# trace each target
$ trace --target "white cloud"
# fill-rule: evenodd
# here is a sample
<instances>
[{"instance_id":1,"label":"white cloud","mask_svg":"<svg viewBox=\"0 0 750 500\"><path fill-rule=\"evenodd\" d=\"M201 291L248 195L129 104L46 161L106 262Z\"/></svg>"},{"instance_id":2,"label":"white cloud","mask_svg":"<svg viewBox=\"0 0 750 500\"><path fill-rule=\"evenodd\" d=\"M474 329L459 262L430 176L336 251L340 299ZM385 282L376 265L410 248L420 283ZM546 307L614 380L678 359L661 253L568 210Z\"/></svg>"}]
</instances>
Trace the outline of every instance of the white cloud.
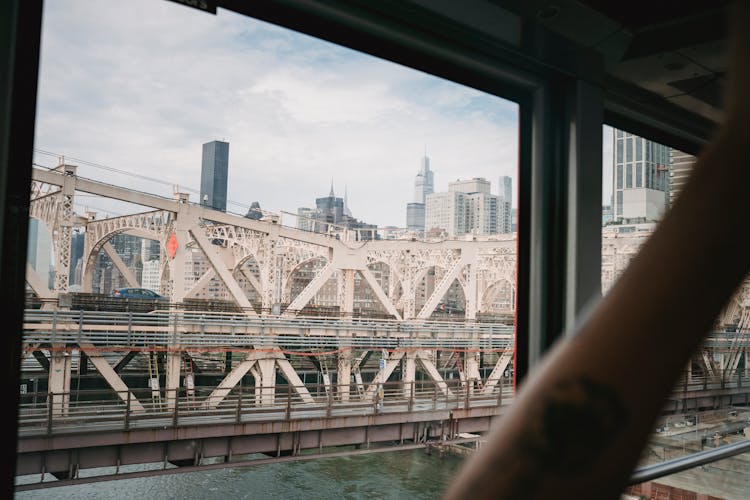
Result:
<instances>
[{"instance_id":1,"label":"white cloud","mask_svg":"<svg viewBox=\"0 0 750 500\"><path fill-rule=\"evenodd\" d=\"M426 146L440 191L454 178L487 177L495 188L499 174L517 178L517 107L509 102L387 62L222 10L215 17L171 2L136 1L48 0L45 5L36 138L36 147L167 181L161 184L80 165L79 174L170 197L170 183L197 190L200 183L201 144L218 138L230 142L229 199L245 205L258 200L264 209L294 211L300 206L312 206L316 197L326 195L333 177L337 195L341 195L346 184L353 216L381 225L404 225L406 203L412 201L413 181ZM49 157L38 157L49 165Z\"/></svg>"}]
</instances>

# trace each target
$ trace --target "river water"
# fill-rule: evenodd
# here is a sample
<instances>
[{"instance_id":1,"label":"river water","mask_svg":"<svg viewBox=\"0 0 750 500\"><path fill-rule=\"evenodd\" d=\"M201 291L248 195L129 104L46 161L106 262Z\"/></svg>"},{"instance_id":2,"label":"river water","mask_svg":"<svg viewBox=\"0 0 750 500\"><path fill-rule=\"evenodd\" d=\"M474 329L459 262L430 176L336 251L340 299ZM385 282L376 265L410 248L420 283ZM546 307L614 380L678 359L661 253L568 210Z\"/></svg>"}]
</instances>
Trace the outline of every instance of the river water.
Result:
<instances>
[{"instance_id":1,"label":"river water","mask_svg":"<svg viewBox=\"0 0 750 500\"><path fill-rule=\"evenodd\" d=\"M458 470L463 458L452 456L427 455L424 450L403 451L270 464L242 468L220 469L143 478L137 478L18 492L14 497L20 500L117 499L148 500L176 499L185 500L278 499L438 499Z\"/></svg>"}]
</instances>

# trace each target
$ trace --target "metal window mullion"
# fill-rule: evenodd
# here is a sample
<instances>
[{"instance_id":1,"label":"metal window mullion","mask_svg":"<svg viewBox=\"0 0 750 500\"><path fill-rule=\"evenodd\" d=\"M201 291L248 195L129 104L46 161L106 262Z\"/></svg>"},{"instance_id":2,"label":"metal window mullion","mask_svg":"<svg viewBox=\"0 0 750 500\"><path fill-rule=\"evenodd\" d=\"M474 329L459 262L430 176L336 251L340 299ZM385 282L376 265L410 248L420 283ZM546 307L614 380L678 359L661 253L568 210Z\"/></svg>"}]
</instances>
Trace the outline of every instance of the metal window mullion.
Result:
<instances>
[{"instance_id":1,"label":"metal window mullion","mask_svg":"<svg viewBox=\"0 0 750 500\"><path fill-rule=\"evenodd\" d=\"M566 196L566 248L564 313L565 321L564 328L565 336L574 335L576 324L593 304L601 297L601 227L602 195L602 148L603 104L601 88L584 81L578 80L570 83L567 94L568 108L566 120L567 129L566 138L568 143Z\"/></svg>"},{"instance_id":2,"label":"metal window mullion","mask_svg":"<svg viewBox=\"0 0 750 500\"><path fill-rule=\"evenodd\" d=\"M564 107L562 84L554 82L549 82L534 92L525 115L530 122L530 139L527 168L529 201L525 206L529 213L519 224L527 225L519 227L519 238L527 238L528 251L525 255L519 252L519 259L526 256L527 262L526 291L518 290L528 301L525 317L518 321L526 321L527 351L525 355L526 369L533 369L563 328L563 284L565 261L565 241L564 237L566 206L563 153ZM520 368L525 360L519 359Z\"/></svg>"},{"instance_id":3,"label":"metal window mullion","mask_svg":"<svg viewBox=\"0 0 750 500\"><path fill-rule=\"evenodd\" d=\"M0 3L0 267L0 294L5 307L4 324L9 334L4 336L3 350L6 368L2 387L5 398L3 421L3 441L9 454L0 480L2 496L9 498L14 495L15 449L17 441L21 339L25 293L25 277L27 246L31 169L24 167L32 163L42 11L42 0L10 0Z\"/></svg>"}]
</instances>

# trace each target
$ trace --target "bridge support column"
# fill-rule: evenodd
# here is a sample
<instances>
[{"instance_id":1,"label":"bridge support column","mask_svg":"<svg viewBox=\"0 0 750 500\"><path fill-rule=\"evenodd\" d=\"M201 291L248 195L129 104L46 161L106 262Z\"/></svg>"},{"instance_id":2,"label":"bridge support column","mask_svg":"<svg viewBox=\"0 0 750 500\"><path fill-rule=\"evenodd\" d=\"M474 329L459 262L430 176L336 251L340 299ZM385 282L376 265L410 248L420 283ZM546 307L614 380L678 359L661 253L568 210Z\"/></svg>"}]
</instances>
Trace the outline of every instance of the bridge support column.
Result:
<instances>
[{"instance_id":1,"label":"bridge support column","mask_svg":"<svg viewBox=\"0 0 750 500\"><path fill-rule=\"evenodd\" d=\"M257 361L258 373L260 377L256 378L256 404L263 406L269 406L274 404L275 388L275 361L274 357L269 359L261 359Z\"/></svg>"},{"instance_id":2,"label":"bridge support column","mask_svg":"<svg viewBox=\"0 0 750 500\"><path fill-rule=\"evenodd\" d=\"M468 268L468 281L465 310L465 320L475 320L478 308L477 263L477 258L476 251L469 251L468 249L464 249L463 254L471 253L471 259Z\"/></svg>"},{"instance_id":3,"label":"bridge support column","mask_svg":"<svg viewBox=\"0 0 750 500\"><path fill-rule=\"evenodd\" d=\"M187 217L183 214L184 208L178 214L175 226L174 235L178 245L173 258L169 260L169 273L172 286L172 294L171 299L172 303L181 303L185 298L187 291L187 287L184 270L186 266L186 262L187 246L190 240L187 228L181 227L187 223L184 219Z\"/></svg>"},{"instance_id":4,"label":"bridge support column","mask_svg":"<svg viewBox=\"0 0 750 500\"><path fill-rule=\"evenodd\" d=\"M465 352L465 375L469 392L469 396L473 396L475 385L481 383L481 379L479 371L479 364L478 353L474 352Z\"/></svg>"},{"instance_id":5,"label":"bridge support column","mask_svg":"<svg viewBox=\"0 0 750 500\"><path fill-rule=\"evenodd\" d=\"M415 291L416 285L413 281L405 279L402 282L402 297L403 311L402 316L404 320L413 319L416 315L416 301L415 297L416 293Z\"/></svg>"},{"instance_id":6,"label":"bridge support column","mask_svg":"<svg viewBox=\"0 0 750 500\"><path fill-rule=\"evenodd\" d=\"M351 348L343 348L339 353L338 357L337 376L337 384L339 400L342 402L348 402L350 397L352 362L352 355Z\"/></svg>"},{"instance_id":7,"label":"bridge support column","mask_svg":"<svg viewBox=\"0 0 750 500\"><path fill-rule=\"evenodd\" d=\"M338 292L338 300L341 313L346 317L352 317L353 313L355 270L353 269L339 269Z\"/></svg>"},{"instance_id":8,"label":"bridge support column","mask_svg":"<svg viewBox=\"0 0 750 500\"><path fill-rule=\"evenodd\" d=\"M412 350L406 353L404 360L404 368L402 380L404 397L411 399L413 396L416 368L416 355Z\"/></svg>"},{"instance_id":9,"label":"bridge support column","mask_svg":"<svg viewBox=\"0 0 750 500\"><path fill-rule=\"evenodd\" d=\"M175 405L179 398L180 376L182 353L181 351L166 352L165 385L165 391L167 406L170 410L174 409Z\"/></svg>"},{"instance_id":10,"label":"bridge support column","mask_svg":"<svg viewBox=\"0 0 750 500\"><path fill-rule=\"evenodd\" d=\"M71 370L71 358L70 353L60 350L56 350L55 347L64 347L59 345L53 346L52 352L51 350L48 384L49 402L52 406L52 417L59 417L67 414L70 394Z\"/></svg>"},{"instance_id":11,"label":"bridge support column","mask_svg":"<svg viewBox=\"0 0 750 500\"><path fill-rule=\"evenodd\" d=\"M56 226L53 230L54 246L56 257L54 277L54 289L58 292L68 292L72 234L73 226L73 207L74 203L76 166L61 164L55 170L60 171L66 174L63 178L63 184L59 193L59 214Z\"/></svg>"}]
</instances>

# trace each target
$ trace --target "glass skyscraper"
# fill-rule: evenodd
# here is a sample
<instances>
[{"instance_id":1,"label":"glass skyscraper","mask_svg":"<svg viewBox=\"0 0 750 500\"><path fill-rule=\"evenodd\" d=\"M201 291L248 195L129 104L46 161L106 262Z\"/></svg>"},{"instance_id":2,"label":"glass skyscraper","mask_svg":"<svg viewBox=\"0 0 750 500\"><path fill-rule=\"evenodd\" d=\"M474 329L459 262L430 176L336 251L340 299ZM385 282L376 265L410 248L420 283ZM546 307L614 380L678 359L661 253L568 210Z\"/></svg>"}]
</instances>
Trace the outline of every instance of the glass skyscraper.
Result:
<instances>
[{"instance_id":1,"label":"glass skyscraper","mask_svg":"<svg viewBox=\"0 0 750 500\"><path fill-rule=\"evenodd\" d=\"M228 163L228 155L229 143L220 141L212 141L203 145L201 177L200 204L217 210L226 211L227 197Z\"/></svg>"},{"instance_id":2,"label":"glass skyscraper","mask_svg":"<svg viewBox=\"0 0 750 500\"><path fill-rule=\"evenodd\" d=\"M613 191L614 195L613 218L617 220L652 222L660 218L667 204L667 195L669 188L669 180L670 148L621 130L614 130L614 162Z\"/></svg>"}]
</instances>

